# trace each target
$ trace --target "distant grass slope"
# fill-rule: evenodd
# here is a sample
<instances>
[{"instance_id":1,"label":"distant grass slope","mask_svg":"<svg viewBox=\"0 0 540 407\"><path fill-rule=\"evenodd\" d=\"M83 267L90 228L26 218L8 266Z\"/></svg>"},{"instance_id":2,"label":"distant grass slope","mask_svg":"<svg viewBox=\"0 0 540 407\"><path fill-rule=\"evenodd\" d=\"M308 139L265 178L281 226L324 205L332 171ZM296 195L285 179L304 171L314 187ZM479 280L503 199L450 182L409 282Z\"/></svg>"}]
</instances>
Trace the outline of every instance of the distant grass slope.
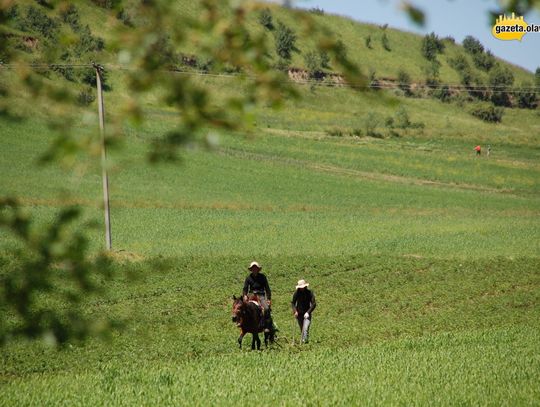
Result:
<instances>
[{"instance_id":1,"label":"distant grass slope","mask_svg":"<svg viewBox=\"0 0 540 407\"><path fill-rule=\"evenodd\" d=\"M319 15L310 13L312 18L319 24L330 31L346 45L349 58L361 66L366 74L373 69L378 77L396 78L400 69L407 71L414 81L423 83L425 79L424 68L429 64L421 53L422 36L394 29L390 26L384 30L389 39L390 51L384 50L381 44L382 28L375 25L359 22L340 16L329 14ZM115 17L116 11L108 11L98 7L88 0L76 2L83 24L89 24L93 33L105 39L106 44L110 44L115 28L123 23ZM448 59L454 57L458 53L464 54L476 75L485 81L488 75L475 67L471 57L465 53L461 45L445 40L445 52L437 57L441 64L440 73L441 82L458 84L460 78L448 63ZM270 8L275 26L279 21L294 29L298 29L296 13L308 13L308 11L291 10L269 3L261 3L263 7ZM297 44L298 52L294 52L291 63L293 67L306 68L304 55L314 50L315 46L312 39L306 37L299 30ZM200 9L197 2L186 0L179 0L174 3L180 12L197 18ZM524 69L510 64L499 58L498 61L509 68L513 72L517 84L526 80L533 81L533 74ZM258 12L248 16L248 24L253 32L265 32L269 44L274 44L273 33L262 27L258 21ZM41 7L31 0L22 0L17 2L22 12L27 5ZM115 56L105 52L101 55L102 62L117 62ZM198 51L187 44L181 51L197 55ZM369 34L372 39L372 49L365 47L365 39ZM51 16L56 16L55 12L42 7L40 8ZM125 10L129 15L130 1L125 1ZM276 62L278 58L274 51L270 57Z\"/></svg>"}]
</instances>

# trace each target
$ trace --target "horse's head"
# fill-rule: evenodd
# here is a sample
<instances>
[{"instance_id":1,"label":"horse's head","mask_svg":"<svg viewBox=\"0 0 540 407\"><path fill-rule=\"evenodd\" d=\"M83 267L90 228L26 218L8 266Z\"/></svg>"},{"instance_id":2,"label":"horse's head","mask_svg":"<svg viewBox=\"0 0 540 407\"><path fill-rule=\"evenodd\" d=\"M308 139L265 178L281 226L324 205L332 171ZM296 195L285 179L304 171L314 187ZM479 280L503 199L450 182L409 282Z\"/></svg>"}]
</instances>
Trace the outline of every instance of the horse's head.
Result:
<instances>
[{"instance_id":1,"label":"horse's head","mask_svg":"<svg viewBox=\"0 0 540 407\"><path fill-rule=\"evenodd\" d=\"M244 302L242 298L242 297L237 298L236 296L233 296L232 317L232 322L236 323L237 326L240 326L242 322L243 316L243 312Z\"/></svg>"}]
</instances>

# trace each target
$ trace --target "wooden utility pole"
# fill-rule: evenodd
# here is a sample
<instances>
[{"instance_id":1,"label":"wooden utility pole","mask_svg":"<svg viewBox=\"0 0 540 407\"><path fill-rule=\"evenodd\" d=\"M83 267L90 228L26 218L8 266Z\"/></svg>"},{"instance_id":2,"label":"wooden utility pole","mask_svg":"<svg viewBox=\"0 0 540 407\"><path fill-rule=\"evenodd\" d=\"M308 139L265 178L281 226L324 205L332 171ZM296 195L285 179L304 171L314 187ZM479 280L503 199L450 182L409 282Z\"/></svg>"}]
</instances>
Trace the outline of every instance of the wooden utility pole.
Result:
<instances>
[{"instance_id":1,"label":"wooden utility pole","mask_svg":"<svg viewBox=\"0 0 540 407\"><path fill-rule=\"evenodd\" d=\"M110 217L109 194L108 176L107 172L106 159L105 129L104 106L102 88L102 76L104 68L98 64L92 63L96 73L97 90L98 102L99 122L101 138L101 153L102 175L103 193L104 203L106 242L106 250L112 250L112 241Z\"/></svg>"}]
</instances>

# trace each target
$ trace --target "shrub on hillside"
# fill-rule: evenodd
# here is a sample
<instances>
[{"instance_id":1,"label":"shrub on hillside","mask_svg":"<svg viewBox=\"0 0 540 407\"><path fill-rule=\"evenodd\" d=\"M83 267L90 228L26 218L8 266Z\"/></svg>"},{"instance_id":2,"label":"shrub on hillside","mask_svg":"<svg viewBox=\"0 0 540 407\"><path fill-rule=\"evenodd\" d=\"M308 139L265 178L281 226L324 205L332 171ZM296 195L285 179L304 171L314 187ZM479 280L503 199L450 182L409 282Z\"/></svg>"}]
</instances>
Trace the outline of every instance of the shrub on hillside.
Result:
<instances>
[{"instance_id":1,"label":"shrub on hillside","mask_svg":"<svg viewBox=\"0 0 540 407\"><path fill-rule=\"evenodd\" d=\"M50 18L40 9L30 6L28 9L25 17L18 20L18 28L24 31L34 31L39 33L51 40L56 40L58 29L58 25L57 21Z\"/></svg>"},{"instance_id":2,"label":"shrub on hillside","mask_svg":"<svg viewBox=\"0 0 540 407\"><path fill-rule=\"evenodd\" d=\"M497 106L511 106L511 103L509 95L511 92L511 88L514 82L514 78L513 74L509 68L498 65L493 69L492 69L489 75L489 84L492 88L492 94L491 101Z\"/></svg>"},{"instance_id":3,"label":"shrub on hillside","mask_svg":"<svg viewBox=\"0 0 540 407\"><path fill-rule=\"evenodd\" d=\"M116 18L128 27L134 27L135 25L129 13L123 8L116 13Z\"/></svg>"},{"instance_id":4,"label":"shrub on hillside","mask_svg":"<svg viewBox=\"0 0 540 407\"><path fill-rule=\"evenodd\" d=\"M73 67L72 67L68 65L52 65L51 68L54 72L56 72L62 76L69 81L73 81L72 82L76 81L76 76Z\"/></svg>"},{"instance_id":5,"label":"shrub on hillside","mask_svg":"<svg viewBox=\"0 0 540 407\"><path fill-rule=\"evenodd\" d=\"M276 30L275 31L275 47L277 55L281 58L286 60L290 60L292 55L292 51L297 51L296 45L297 37L294 31L281 22L279 22Z\"/></svg>"},{"instance_id":6,"label":"shrub on hillside","mask_svg":"<svg viewBox=\"0 0 540 407\"><path fill-rule=\"evenodd\" d=\"M430 61L435 61L438 54L443 53L445 46L442 40L433 32L423 37L421 50L423 56Z\"/></svg>"},{"instance_id":7,"label":"shrub on hillside","mask_svg":"<svg viewBox=\"0 0 540 407\"><path fill-rule=\"evenodd\" d=\"M408 96L412 95L411 86L411 80L410 76L404 69L400 69L398 72L397 80L399 89L400 89Z\"/></svg>"},{"instance_id":8,"label":"shrub on hillside","mask_svg":"<svg viewBox=\"0 0 540 407\"><path fill-rule=\"evenodd\" d=\"M484 48L480 41L474 37L469 35L465 37L465 38L462 45L467 52L471 54L483 53L484 52Z\"/></svg>"},{"instance_id":9,"label":"shrub on hillside","mask_svg":"<svg viewBox=\"0 0 540 407\"><path fill-rule=\"evenodd\" d=\"M273 17L271 12L270 9L266 8L262 10L261 11L258 18L259 24L260 24L264 27L269 30L273 30L274 28L273 21Z\"/></svg>"},{"instance_id":10,"label":"shrub on hillside","mask_svg":"<svg viewBox=\"0 0 540 407\"><path fill-rule=\"evenodd\" d=\"M491 69L495 64L495 59L492 53L488 50L487 52L477 53L473 54L473 61L476 67L485 71L490 71Z\"/></svg>"},{"instance_id":11,"label":"shrub on hillside","mask_svg":"<svg viewBox=\"0 0 540 407\"><path fill-rule=\"evenodd\" d=\"M323 68L320 53L314 51L310 51L304 55L304 59L310 78L319 79L323 78Z\"/></svg>"},{"instance_id":12,"label":"shrub on hillside","mask_svg":"<svg viewBox=\"0 0 540 407\"><path fill-rule=\"evenodd\" d=\"M64 9L60 11L60 17L62 21L70 26L74 31L78 31L80 28L80 16L78 10L76 6L71 4Z\"/></svg>"},{"instance_id":13,"label":"shrub on hillside","mask_svg":"<svg viewBox=\"0 0 540 407\"><path fill-rule=\"evenodd\" d=\"M536 87L540 87L540 67L537 67L536 71L535 72L535 85Z\"/></svg>"},{"instance_id":14,"label":"shrub on hillside","mask_svg":"<svg viewBox=\"0 0 540 407\"><path fill-rule=\"evenodd\" d=\"M457 71L460 77L460 81L462 85L469 86L473 82L474 76L472 69L466 57L462 54L458 54L455 58L448 59L448 63L453 69Z\"/></svg>"},{"instance_id":15,"label":"shrub on hillside","mask_svg":"<svg viewBox=\"0 0 540 407\"><path fill-rule=\"evenodd\" d=\"M86 87L79 92L77 96L77 104L81 106L87 106L91 104L95 99L94 91L91 87Z\"/></svg>"},{"instance_id":16,"label":"shrub on hillside","mask_svg":"<svg viewBox=\"0 0 540 407\"><path fill-rule=\"evenodd\" d=\"M75 52L79 57L87 53L91 52L100 51L104 49L105 44L103 38L93 36L90 29L88 25L86 25L79 28L79 41L75 48Z\"/></svg>"},{"instance_id":17,"label":"shrub on hillside","mask_svg":"<svg viewBox=\"0 0 540 407\"><path fill-rule=\"evenodd\" d=\"M451 98L451 93L449 88L448 85L444 85L434 90L431 93L432 96L436 98L445 103L449 102Z\"/></svg>"},{"instance_id":18,"label":"shrub on hillside","mask_svg":"<svg viewBox=\"0 0 540 407\"><path fill-rule=\"evenodd\" d=\"M368 35L365 39L365 44L368 49L372 49L372 39L371 35Z\"/></svg>"},{"instance_id":19,"label":"shrub on hillside","mask_svg":"<svg viewBox=\"0 0 540 407\"><path fill-rule=\"evenodd\" d=\"M387 51L391 51L391 49L388 38L386 32L383 32L381 39L381 41L383 48Z\"/></svg>"},{"instance_id":20,"label":"shrub on hillside","mask_svg":"<svg viewBox=\"0 0 540 407\"><path fill-rule=\"evenodd\" d=\"M310 9L309 10L310 13L318 15L324 15L325 13L323 9L316 6Z\"/></svg>"},{"instance_id":21,"label":"shrub on hillside","mask_svg":"<svg viewBox=\"0 0 540 407\"><path fill-rule=\"evenodd\" d=\"M518 107L522 108L531 109L535 109L538 105L538 99L537 94L531 82L524 83L516 90L514 95L516 99Z\"/></svg>"},{"instance_id":22,"label":"shrub on hillside","mask_svg":"<svg viewBox=\"0 0 540 407\"><path fill-rule=\"evenodd\" d=\"M19 6L15 4L7 9L5 12L6 20L9 21L14 21L20 17L19 10Z\"/></svg>"},{"instance_id":23,"label":"shrub on hillside","mask_svg":"<svg viewBox=\"0 0 540 407\"><path fill-rule=\"evenodd\" d=\"M492 123L497 123L501 121L504 111L503 107L497 107L492 104L488 103L479 103L472 107L470 111L472 115L484 121Z\"/></svg>"},{"instance_id":24,"label":"shrub on hillside","mask_svg":"<svg viewBox=\"0 0 540 407\"><path fill-rule=\"evenodd\" d=\"M380 119L378 115L377 114L373 112L369 112L366 116L364 123L366 135L370 137L382 138L381 134L377 132L377 127L378 127L380 123Z\"/></svg>"},{"instance_id":25,"label":"shrub on hillside","mask_svg":"<svg viewBox=\"0 0 540 407\"><path fill-rule=\"evenodd\" d=\"M423 68L424 73L426 77L426 85L430 87L434 87L438 86L439 82L439 70L441 65L440 62L435 59L436 60L429 61L427 65Z\"/></svg>"},{"instance_id":26,"label":"shrub on hillside","mask_svg":"<svg viewBox=\"0 0 540 407\"><path fill-rule=\"evenodd\" d=\"M324 69L330 69L330 58L327 52L323 50L319 50L318 53L321 67Z\"/></svg>"}]
</instances>

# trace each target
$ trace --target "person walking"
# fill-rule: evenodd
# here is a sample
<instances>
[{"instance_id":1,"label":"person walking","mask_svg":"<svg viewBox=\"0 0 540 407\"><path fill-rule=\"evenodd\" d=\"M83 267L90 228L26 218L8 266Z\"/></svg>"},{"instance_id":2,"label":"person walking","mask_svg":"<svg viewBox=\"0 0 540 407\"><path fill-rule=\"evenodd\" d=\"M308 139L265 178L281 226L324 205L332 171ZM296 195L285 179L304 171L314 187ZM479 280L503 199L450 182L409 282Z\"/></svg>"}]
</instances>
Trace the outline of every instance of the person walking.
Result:
<instances>
[{"instance_id":1,"label":"person walking","mask_svg":"<svg viewBox=\"0 0 540 407\"><path fill-rule=\"evenodd\" d=\"M482 146L478 145L473 149L476 151L476 157L479 157L481 154L481 147Z\"/></svg>"},{"instance_id":2,"label":"person walking","mask_svg":"<svg viewBox=\"0 0 540 407\"><path fill-rule=\"evenodd\" d=\"M267 323L271 321L270 311L271 303L271 290L266 276L260 272L262 269L258 262L254 261L250 263L248 269L251 273L246 277L243 288L243 297L244 301L248 301L248 294L254 295L257 299L263 311L262 325L266 327ZM270 330L270 327L266 328Z\"/></svg>"},{"instance_id":3,"label":"person walking","mask_svg":"<svg viewBox=\"0 0 540 407\"><path fill-rule=\"evenodd\" d=\"M301 333L301 343L308 343L309 337L309 331L312 319L312 314L316 306L315 294L308 287L309 283L302 279L297 282L295 293L294 291L291 304L294 316L297 320Z\"/></svg>"}]
</instances>

